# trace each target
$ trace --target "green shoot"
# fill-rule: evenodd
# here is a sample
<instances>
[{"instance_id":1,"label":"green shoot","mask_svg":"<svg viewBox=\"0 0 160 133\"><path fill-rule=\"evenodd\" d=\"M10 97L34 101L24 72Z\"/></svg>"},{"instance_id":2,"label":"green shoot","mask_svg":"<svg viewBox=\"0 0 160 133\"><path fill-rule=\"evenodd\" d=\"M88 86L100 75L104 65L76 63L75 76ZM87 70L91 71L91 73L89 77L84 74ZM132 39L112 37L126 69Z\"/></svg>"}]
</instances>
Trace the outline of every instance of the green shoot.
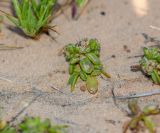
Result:
<instances>
[{"instance_id":1,"label":"green shoot","mask_svg":"<svg viewBox=\"0 0 160 133\"><path fill-rule=\"evenodd\" d=\"M131 112L130 116L132 117L130 121L128 122L127 123L124 129L123 133L127 133L127 132L129 129L135 133L135 132L138 133L143 126L144 128L148 129L149 133L156 133L155 124L150 117L150 116L155 115L156 115L160 114L160 108L158 106L150 105L145 106L141 111L141 109L138 105L137 103L138 102L133 100L128 103L128 106Z\"/></svg>"},{"instance_id":2,"label":"green shoot","mask_svg":"<svg viewBox=\"0 0 160 133\"><path fill-rule=\"evenodd\" d=\"M85 5L88 1L89 0L75 0L76 5L79 7L81 7Z\"/></svg>"},{"instance_id":3,"label":"green shoot","mask_svg":"<svg viewBox=\"0 0 160 133\"><path fill-rule=\"evenodd\" d=\"M100 44L96 39L92 39L88 40L89 39L85 39L75 44L68 44L65 48L65 52L64 50L66 61L69 62L69 71L70 77L68 81L68 83L71 87L71 91L74 91L75 87L76 84L79 78L86 83L86 87L89 93L94 94L98 91L98 83L97 76L103 74L105 77L110 78L110 75L104 71L103 65L102 64L99 58L100 56Z\"/></svg>"}]
</instances>

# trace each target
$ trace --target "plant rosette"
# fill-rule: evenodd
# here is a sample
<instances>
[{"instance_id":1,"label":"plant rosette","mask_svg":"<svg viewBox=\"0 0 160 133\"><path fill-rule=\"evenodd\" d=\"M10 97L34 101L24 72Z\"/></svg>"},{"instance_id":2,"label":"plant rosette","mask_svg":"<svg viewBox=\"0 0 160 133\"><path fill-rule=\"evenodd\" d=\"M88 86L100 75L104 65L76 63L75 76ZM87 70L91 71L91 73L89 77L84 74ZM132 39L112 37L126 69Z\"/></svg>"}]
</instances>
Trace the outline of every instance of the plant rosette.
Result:
<instances>
[{"instance_id":1,"label":"plant rosette","mask_svg":"<svg viewBox=\"0 0 160 133\"><path fill-rule=\"evenodd\" d=\"M98 83L97 76L103 74L105 77L110 78L110 75L104 71L103 65L102 64L99 58L100 56L100 44L97 39L85 39L75 44L68 44L65 48L64 52L66 60L69 64L69 72L70 76L68 82L68 83L71 87L71 92L74 91L76 83L79 78L86 83L86 87L89 93L94 94L98 91Z\"/></svg>"},{"instance_id":2,"label":"plant rosette","mask_svg":"<svg viewBox=\"0 0 160 133\"><path fill-rule=\"evenodd\" d=\"M151 77L151 78L155 84L160 84L160 52L158 48L144 48L143 51L144 51L144 55L140 61L140 65L141 69L144 73L145 74L150 77Z\"/></svg>"},{"instance_id":3,"label":"plant rosette","mask_svg":"<svg viewBox=\"0 0 160 133\"><path fill-rule=\"evenodd\" d=\"M0 121L0 133L66 133L66 128L69 126L65 125L54 125L50 123L52 122L48 119L46 119L43 121L38 117L26 117L23 121L15 126L10 125L10 123L7 123L3 121Z\"/></svg>"}]
</instances>

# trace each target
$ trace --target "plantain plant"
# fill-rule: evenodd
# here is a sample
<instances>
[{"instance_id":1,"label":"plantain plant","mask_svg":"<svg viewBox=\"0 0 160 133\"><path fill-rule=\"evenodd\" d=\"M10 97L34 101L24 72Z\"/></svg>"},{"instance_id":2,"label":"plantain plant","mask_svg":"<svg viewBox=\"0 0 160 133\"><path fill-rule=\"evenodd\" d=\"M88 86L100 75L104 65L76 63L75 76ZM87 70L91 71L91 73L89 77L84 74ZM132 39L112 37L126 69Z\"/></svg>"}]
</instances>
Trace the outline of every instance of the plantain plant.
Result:
<instances>
[{"instance_id":1,"label":"plantain plant","mask_svg":"<svg viewBox=\"0 0 160 133\"><path fill-rule=\"evenodd\" d=\"M65 125L52 125L50 121L51 120L45 119L47 120L41 121L42 120L38 117L26 117L21 123L15 126L11 126L3 121L0 121L0 133L66 133L66 130L67 126Z\"/></svg>"},{"instance_id":2,"label":"plantain plant","mask_svg":"<svg viewBox=\"0 0 160 133\"><path fill-rule=\"evenodd\" d=\"M53 26L49 26L50 19L52 14L53 8L56 2L56 0L12 0L14 12L15 12L16 16L13 16L8 14L4 12L9 20L12 22L19 28L28 36L34 38L41 34L39 33L46 32L50 29L55 31L53 28Z\"/></svg>"},{"instance_id":3,"label":"plantain plant","mask_svg":"<svg viewBox=\"0 0 160 133\"><path fill-rule=\"evenodd\" d=\"M128 122L127 123L124 129L123 133L127 133L128 129L129 129L134 133L138 133L142 127L143 127L147 128L150 133L156 133L155 124L150 117L150 116L155 115L156 115L160 114L160 108L157 106L153 105L149 105L145 106L142 110L139 106L136 100L133 100L128 103L128 106L131 112L130 116L132 117L130 121Z\"/></svg>"},{"instance_id":4,"label":"plantain plant","mask_svg":"<svg viewBox=\"0 0 160 133\"><path fill-rule=\"evenodd\" d=\"M98 91L98 85L97 76L101 75L102 74L108 78L110 78L110 75L104 71L104 68L99 58L100 56L100 44L97 39L85 39L75 44L68 44L65 48L65 56L66 60L69 64L69 71L70 77L68 81L68 83L71 87L71 91L74 91L78 78L79 78L86 83L86 87L89 93L94 94Z\"/></svg>"},{"instance_id":5,"label":"plantain plant","mask_svg":"<svg viewBox=\"0 0 160 133\"><path fill-rule=\"evenodd\" d=\"M158 48L144 48L144 55L142 59L140 60L140 64L141 70L148 76L152 78L150 79L152 79L154 83L159 84L160 84L160 52Z\"/></svg>"}]
</instances>

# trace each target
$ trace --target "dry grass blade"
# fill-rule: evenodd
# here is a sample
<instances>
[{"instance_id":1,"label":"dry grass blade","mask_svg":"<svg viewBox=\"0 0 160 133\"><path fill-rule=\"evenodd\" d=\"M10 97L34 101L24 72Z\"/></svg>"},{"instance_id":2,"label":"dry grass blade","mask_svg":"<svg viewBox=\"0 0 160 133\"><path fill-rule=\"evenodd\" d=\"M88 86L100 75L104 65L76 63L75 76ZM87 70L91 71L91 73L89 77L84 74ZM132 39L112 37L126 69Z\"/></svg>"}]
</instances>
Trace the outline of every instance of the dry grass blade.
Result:
<instances>
[{"instance_id":1,"label":"dry grass blade","mask_svg":"<svg viewBox=\"0 0 160 133\"><path fill-rule=\"evenodd\" d=\"M12 50L23 49L25 47L19 47L13 46L9 46L1 44L0 45L0 50Z\"/></svg>"}]
</instances>

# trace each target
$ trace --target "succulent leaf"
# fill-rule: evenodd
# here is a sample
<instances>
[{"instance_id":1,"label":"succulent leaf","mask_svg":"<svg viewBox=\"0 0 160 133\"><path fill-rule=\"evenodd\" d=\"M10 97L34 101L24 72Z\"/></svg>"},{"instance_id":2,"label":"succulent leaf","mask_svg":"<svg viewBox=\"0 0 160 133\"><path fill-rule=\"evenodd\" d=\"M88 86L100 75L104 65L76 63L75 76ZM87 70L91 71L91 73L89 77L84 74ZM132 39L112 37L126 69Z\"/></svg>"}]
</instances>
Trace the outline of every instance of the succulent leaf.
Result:
<instances>
[{"instance_id":1,"label":"succulent leaf","mask_svg":"<svg viewBox=\"0 0 160 133\"><path fill-rule=\"evenodd\" d=\"M88 76L85 72L81 71L80 74L80 78L84 81L86 81Z\"/></svg>"},{"instance_id":2,"label":"succulent leaf","mask_svg":"<svg viewBox=\"0 0 160 133\"><path fill-rule=\"evenodd\" d=\"M90 74L93 70L94 69L93 65L89 59L87 58L85 58L80 61L80 66L83 71L88 74Z\"/></svg>"},{"instance_id":3,"label":"succulent leaf","mask_svg":"<svg viewBox=\"0 0 160 133\"><path fill-rule=\"evenodd\" d=\"M100 59L93 53L87 53L86 55L91 62L96 65L99 65L100 63Z\"/></svg>"},{"instance_id":4,"label":"succulent leaf","mask_svg":"<svg viewBox=\"0 0 160 133\"><path fill-rule=\"evenodd\" d=\"M98 81L96 77L94 76L88 76L86 83L86 85L87 89L90 94L95 94L98 90Z\"/></svg>"},{"instance_id":5,"label":"succulent leaf","mask_svg":"<svg viewBox=\"0 0 160 133\"><path fill-rule=\"evenodd\" d=\"M70 86L71 84L71 92L74 91L76 83L78 79L79 75L79 73L75 72L70 76L68 83Z\"/></svg>"}]
</instances>

